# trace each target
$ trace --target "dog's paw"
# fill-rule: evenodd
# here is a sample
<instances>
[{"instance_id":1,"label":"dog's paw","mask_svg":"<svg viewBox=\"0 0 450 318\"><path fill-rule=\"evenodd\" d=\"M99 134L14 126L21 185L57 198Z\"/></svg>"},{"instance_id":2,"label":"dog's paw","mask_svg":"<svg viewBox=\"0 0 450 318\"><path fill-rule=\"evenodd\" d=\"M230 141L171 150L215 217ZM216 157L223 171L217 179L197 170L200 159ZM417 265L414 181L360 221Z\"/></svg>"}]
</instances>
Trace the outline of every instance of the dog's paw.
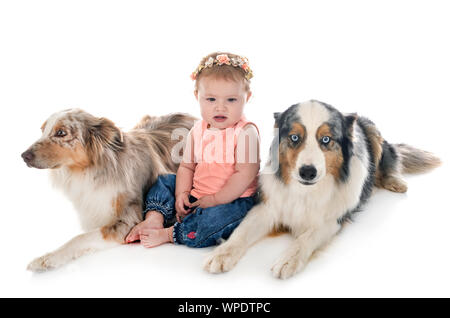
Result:
<instances>
[{"instance_id":1,"label":"dog's paw","mask_svg":"<svg viewBox=\"0 0 450 318\"><path fill-rule=\"evenodd\" d=\"M407 192L408 188L407 183L403 180L399 178L392 177L387 180L384 181L383 186L386 189L393 192L399 193L403 193Z\"/></svg>"},{"instance_id":2,"label":"dog's paw","mask_svg":"<svg viewBox=\"0 0 450 318\"><path fill-rule=\"evenodd\" d=\"M224 248L220 245L217 249L211 253L206 259L204 263L204 268L207 272L212 273L219 273L226 272L232 269L236 265L240 258L241 254L237 250L232 248L233 247Z\"/></svg>"},{"instance_id":3,"label":"dog's paw","mask_svg":"<svg viewBox=\"0 0 450 318\"><path fill-rule=\"evenodd\" d=\"M300 258L301 257L295 256L285 255L279 259L271 269L272 274L275 278L284 279L289 278L300 271L304 268L305 264Z\"/></svg>"},{"instance_id":4,"label":"dog's paw","mask_svg":"<svg viewBox=\"0 0 450 318\"><path fill-rule=\"evenodd\" d=\"M42 256L35 259L27 265L27 270L34 272L42 272L56 268L60 266L57 261L56 258L53 253L49 253L47 254Z\"/></svg>"}]
</instances>

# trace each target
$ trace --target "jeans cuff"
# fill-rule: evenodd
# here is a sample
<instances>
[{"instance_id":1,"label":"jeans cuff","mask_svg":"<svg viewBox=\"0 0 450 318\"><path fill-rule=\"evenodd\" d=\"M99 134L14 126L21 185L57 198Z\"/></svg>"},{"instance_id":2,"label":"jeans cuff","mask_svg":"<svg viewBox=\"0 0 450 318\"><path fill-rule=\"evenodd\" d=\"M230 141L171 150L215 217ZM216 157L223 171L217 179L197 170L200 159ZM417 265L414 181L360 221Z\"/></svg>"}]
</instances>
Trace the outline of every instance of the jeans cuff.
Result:
<instances>
[{"instance_id":1,"label":"jeans cuff","mask_svg":"<svg viewBox=\"0 0 450 318\"><path fill-rule=\"evenodd\" d=\"M183 224L178 222L177 221L174 225L173 230L173 242L176 244L184 245L183 241L184 242L182 235L182 228Z\"/></svg>"},{"instance_id":2,"label":"jeans cuff","mask_svg":"<svg viewBox=\"0 0 450 318\"><path fill-rule=\"evenodd\" d=\"M157 211L161 213L163 216L165 221L171 218L171 212L172 208L168 205L164 205L157 202L149 201L147 201L146 204L146 208L143 212L143 215L144 219L147 212L152 211Z\"/></svg>"}]
</instances>

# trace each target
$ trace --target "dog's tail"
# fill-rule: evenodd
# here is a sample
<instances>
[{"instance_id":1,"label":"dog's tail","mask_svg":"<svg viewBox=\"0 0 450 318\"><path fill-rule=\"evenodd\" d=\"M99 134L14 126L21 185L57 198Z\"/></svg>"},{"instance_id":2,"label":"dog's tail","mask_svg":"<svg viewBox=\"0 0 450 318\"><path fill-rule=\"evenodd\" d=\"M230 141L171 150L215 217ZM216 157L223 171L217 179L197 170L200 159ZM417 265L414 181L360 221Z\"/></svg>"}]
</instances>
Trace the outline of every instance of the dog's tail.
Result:
<instances>
[{"instance_id":1,"label":"dog's tail","mask_svg":"<svg viewBox=\"0 0 450 318\"><path fill-rule=\"evenodd\" d=\"M154 130L158 129L160 130L164 129L172 131L177 128L187 128L189 131L192 127L193 123L198 119L186 113L172 113L167 115L161 116L151 116L147 115L143 117L140 121L133 129L139 129Z\"/></svg>"},{"instance_id":2,"label":"dog's tail","mask_svg":"<svg viewBox=\"0 0 450 318\"><path fill-rule=\"evenodd\" d=\"M148 127L157 117L153 116L145 115L140 121L134 128L135 129L139 129Z\"/></svg>"},{"instance_id":3,"label":"dog's tail","mask_svg":"<svg viewBox=\"0 0 450 318\"><path fill-rule=\"evenodd\" d=\"M438 157L431 153L426 151L415 148L409 145L403 144L395 144L394 147L400 160L401 168L401 172L409 174L418 173L422 173L427 172L441 165L441 161Z\"/></svg>"}]
</instances>

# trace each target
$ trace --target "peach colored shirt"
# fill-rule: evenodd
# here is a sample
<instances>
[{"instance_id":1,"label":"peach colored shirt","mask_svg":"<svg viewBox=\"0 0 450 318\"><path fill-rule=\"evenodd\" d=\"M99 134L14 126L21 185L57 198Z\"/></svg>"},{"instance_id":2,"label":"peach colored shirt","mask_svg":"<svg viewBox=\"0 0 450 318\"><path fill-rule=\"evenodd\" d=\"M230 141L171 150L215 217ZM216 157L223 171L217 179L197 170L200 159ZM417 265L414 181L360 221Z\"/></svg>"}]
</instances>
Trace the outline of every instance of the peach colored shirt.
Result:
<instances>
[{"instance_id":1,"label":"peach colored shirt","mask_svg":"<svg viewBox=\"0 0 450 318\"><path fill-rule=\"evenodd\" d=\"M207 195L215 194L223 188L227 181L235 172L235 166L236 160L235 151L239 134L244 126L248 124L254 125L258 132L258 138L257 142L259 143L259 132L256 125L243 117L232 127L220 130L214 130L208 129L208 125L206 121L202 120L196 122L191 131L194 147L194 160L196 164L193 179L193 188L189 194L197 198ZM257 175L250 185L240 197L247 197L252 196L257 190Z\"/></svg>"}]
</instances>

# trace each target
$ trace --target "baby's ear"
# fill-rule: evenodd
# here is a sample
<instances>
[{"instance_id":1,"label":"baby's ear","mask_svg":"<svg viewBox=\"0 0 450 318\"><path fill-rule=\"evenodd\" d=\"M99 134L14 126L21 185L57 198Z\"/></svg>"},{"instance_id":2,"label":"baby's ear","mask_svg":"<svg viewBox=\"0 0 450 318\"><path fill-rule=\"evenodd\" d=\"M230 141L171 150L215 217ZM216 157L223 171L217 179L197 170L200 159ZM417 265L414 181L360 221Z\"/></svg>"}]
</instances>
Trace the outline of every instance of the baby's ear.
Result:
<instances>
[{"instance_id":1,"label":"baby's ear","mask_svg":"<svg viewBox=\"0 0 450 318\"><path fill-rule=\"evenodd\" d=\"M247 94L246 102L248 102L252 95L252 92L250 91L248 91Z\"/></svg>"},{"instance_id":2,"label":"baby's ear","mask_svg":"<svg viewBox=\"0 0 450 318\"><path fill-rule=\"evenodd\" d=\"M194 95L197 100L198 100L198 91L196 88L194 91Z\"/></svg>"}]
</instances>

